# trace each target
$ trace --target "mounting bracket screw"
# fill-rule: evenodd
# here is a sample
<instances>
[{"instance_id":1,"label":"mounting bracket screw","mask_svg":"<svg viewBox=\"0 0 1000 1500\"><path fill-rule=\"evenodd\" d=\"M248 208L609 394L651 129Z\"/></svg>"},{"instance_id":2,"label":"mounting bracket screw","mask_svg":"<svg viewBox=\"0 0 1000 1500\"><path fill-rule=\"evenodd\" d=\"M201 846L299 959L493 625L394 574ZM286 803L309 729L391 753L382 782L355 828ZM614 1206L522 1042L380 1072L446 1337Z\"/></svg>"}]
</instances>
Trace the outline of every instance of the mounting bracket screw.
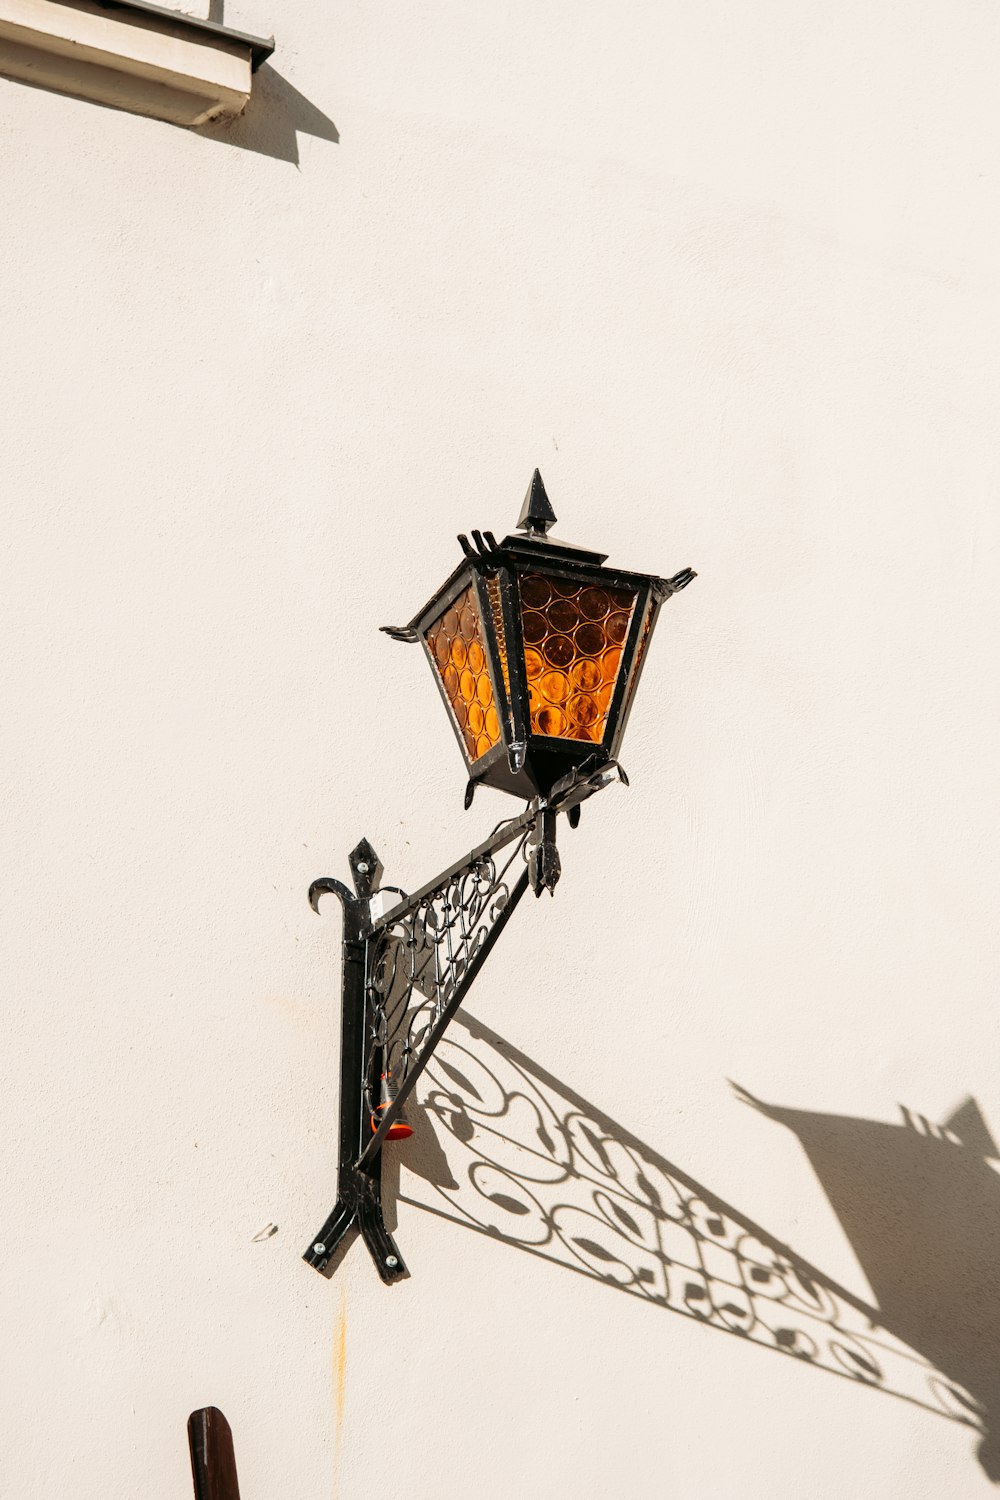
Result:
<instances>
[{"instance_id":1,"label":"mounting bracket screw","mask_svg":"<svg viewBox=\"0 0 1000 1500\"><path fill-rule=\"evenodd\" d=\"M367 874L369 870L369 866L367 862L363 861L359 861L356 868L360 874Z\"/></svg>"},{"instance_id":2,"label":"mounting bracket screw","mask_svg":"<svg viewBox=\"0 0 1000 1500\"><path fill-rule=\"evenodd\" d=\"M388 1268L393 1269L397 1267L399 1262L396 1256L388 1256L385 1263Z\"/></svg>"},{"instance_id":3,"label":"mounting bracket screw","mask_svg":"<svg viewBox=\"0 0 1000 1500\"><path fill-rule=\"evenodd\" d=\"M313 1252L319 1255L325 1254L326 1250L325 1244L318 1242L313 1245Z\"/></svg>"}]
</instances>

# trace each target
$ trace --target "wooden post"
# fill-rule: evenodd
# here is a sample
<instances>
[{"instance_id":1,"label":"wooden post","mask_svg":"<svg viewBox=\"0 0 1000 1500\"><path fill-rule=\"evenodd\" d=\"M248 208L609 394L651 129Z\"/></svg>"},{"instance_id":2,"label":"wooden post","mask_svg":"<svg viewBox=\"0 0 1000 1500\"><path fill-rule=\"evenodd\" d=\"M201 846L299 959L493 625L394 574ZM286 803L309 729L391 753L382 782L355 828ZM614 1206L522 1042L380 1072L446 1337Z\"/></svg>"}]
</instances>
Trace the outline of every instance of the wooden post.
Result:
<instances>
[{"instance_id":1,"label":"wooden post","mask_svg":"<svg viewBox=\"0 0 1000 1500\"><path fill-rule=\"evenodd\" d=\"M193 1411L188 1421L188 1433L193 1475L195 1500L240 1500L237 1474L231 1429L223 1413L214 1406Z\"/></svg>"}]
</instances>

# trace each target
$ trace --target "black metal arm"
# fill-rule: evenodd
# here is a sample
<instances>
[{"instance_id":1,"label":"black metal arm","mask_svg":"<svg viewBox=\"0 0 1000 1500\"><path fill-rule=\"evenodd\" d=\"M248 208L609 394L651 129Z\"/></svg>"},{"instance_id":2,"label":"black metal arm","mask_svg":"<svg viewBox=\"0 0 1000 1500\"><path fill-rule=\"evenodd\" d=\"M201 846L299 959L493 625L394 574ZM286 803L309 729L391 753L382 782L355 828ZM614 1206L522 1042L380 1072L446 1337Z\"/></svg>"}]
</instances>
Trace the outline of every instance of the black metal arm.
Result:
<instances>
[{"instance_id":1,"label":"black metal arm","mask_svg":"<svg viewBox=\"0 0 1000 1500\"><path fill-rule=\"evenodd\" d=\"M322 878L311 885L308 898L315 911L322 893L335 893L343 904L341 1089L338 1199L303 1259L327 1276L338 1247L353 1228L359 1230L382 1280L388 1285L406 1275L406 1266L384 1224L381 1199L381 1154L384 1141L403 1115L407 1098L529 884L537 895L555 888L560 868L555 836L557 814L564 810L575 827L581 802L616 778L627 780L615 762L581 768L562 780L546 800L535 799L522 814L499 825L484 843L412 896L405 896L382 915L373 915L383 870L373 847L364 839L349 855L355 892L334 878Z\"/></svg>"}]
</instances>

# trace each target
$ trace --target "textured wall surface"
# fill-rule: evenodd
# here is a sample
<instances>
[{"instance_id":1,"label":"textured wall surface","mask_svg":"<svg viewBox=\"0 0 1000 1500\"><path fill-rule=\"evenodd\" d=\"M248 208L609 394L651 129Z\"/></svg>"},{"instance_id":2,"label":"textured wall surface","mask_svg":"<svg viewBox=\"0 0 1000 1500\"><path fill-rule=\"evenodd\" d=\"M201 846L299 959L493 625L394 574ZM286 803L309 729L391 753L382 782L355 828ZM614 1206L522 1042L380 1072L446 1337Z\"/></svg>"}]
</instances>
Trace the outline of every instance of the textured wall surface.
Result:
<instances>
[{"instance_id":1,"label":"textured wall surface","mask_svg":"<svg viewBox=\"0 0 1000 1500\"><path fill-rule=\"evenodd\" d=\"M997 1058L998 598L997 9L981 3L552 3L283 5L233 0L225 21L278 40L243 121L199 135L0 80L3 340L3 945L3 1490L14 1496L169 1500L191 1493L183 1425L192 1408L215 1403L233 1424L244 1500L661 1495L693 1500L932 1500L993 1494L974 1429L1000 1425L997 1176L986 1126L1000 1128ZM482 1031L458 1028L391 1179L411 1280L386 1291L357 1244L329 1284L299 1259L333 1201L337 1097L337 903L311 914L304 893L367 833L394 883L413 889L516 807L494 792L462 814L462 762L425 665L374 627L408 618L457 559L457 530L508 527L538 463L567 540L600 547L622 566L700 574L664 611L622 754L633 786L602 793L564 844L557 897L520 909L469 1002ZM539 1120L558 1158L539 1157Z\"/></svg>"}]
</instances>

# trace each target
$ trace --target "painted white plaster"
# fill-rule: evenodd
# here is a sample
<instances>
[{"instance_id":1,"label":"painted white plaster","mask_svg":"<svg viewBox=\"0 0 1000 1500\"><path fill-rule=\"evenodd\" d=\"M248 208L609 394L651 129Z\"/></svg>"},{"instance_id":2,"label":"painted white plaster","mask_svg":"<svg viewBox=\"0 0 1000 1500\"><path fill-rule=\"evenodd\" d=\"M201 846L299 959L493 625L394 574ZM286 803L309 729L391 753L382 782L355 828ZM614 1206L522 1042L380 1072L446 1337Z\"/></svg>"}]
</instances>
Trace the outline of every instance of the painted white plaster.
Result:
<instances>
[{"instance_id":1,"label":"painted white plaster","mask_svg":"<svg viewBox=\"0 0 1000 1500\"><path fill-rule=\"evenodd\" d=\"M310 913L304 891L367 833L396 884L418 885L515 807L495 794L463 815L461 760L423 663L374 628L406 617L454 563L458 529L508 526L538 463L567 538L604 548L623 566L698 569L698 581L665 609L623 751L633 788L602 793L565 844L557 898L521 909L477 987L470 1009L552 1076L864 1300L863 1269L795 1135L737 1099L728 1078L772 1105L891 1122L898 1101L940 1121L969 1093L1000 1129L996 1036L998 476L996 8L977 4L592 5L285 6L244 0L225 22L280 41L240 122L200 135L0 81L4 381L0 441L6 513L4 743L4 1486L12 1495L165 1499L190 1493L183 1424L194 1406L218 1404L233 1426L245 1500L406 1493L416 1499L662 1495L692 1500L935 1500L992 1494L969 1430L400 1203L398 1237L414 1276L387 1292L357 1246L329 1284L298 1258L333 1201L336 1104L337 912ZM927 1220L952 1222L954 1284L978 1298L969 1256L991 1216L953 1212L928 1181ZM425 1133L400 1192L430 1205Z\"/></svg>"}]
</instances>

